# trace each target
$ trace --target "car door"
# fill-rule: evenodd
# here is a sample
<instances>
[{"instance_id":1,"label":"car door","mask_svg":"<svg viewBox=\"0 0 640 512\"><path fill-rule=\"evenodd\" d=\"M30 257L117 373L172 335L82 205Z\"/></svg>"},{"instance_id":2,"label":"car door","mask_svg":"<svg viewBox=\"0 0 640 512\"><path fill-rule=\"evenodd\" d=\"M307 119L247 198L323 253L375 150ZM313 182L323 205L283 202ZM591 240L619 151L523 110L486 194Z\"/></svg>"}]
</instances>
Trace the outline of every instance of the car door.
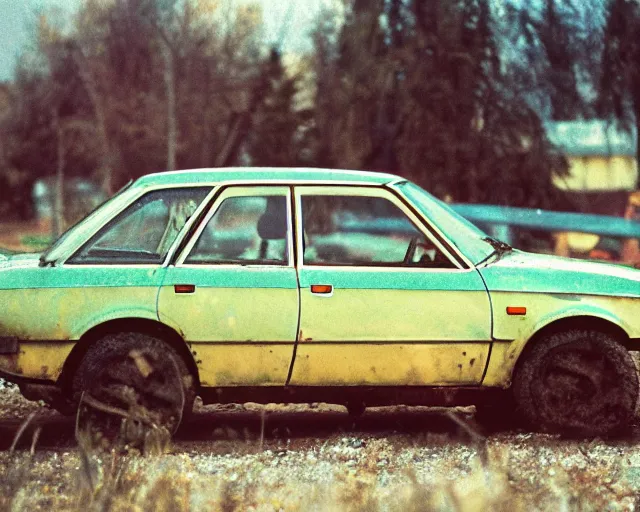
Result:
<instances>
[{"instance_id":1,"label":"car door","mask_svg":"<svg viewBox=\"0 0 640 512\"><path fill-rule=\"evenodd\" d=\"M297 274L293 264L290 189L282 186L262 187L230 186L222 191L173 266L169 266L159 294L158 309L160 320L180 331L191 347L199 368L201 384L207 386L235 386L284 385L290 368L296 336L299 308Z\"/></svg>"},{"instance_id":2,"label":"car door","mask_svg":"<svg viewBox=\"0 0 640 512\"><path fill-rule=\"evenodd\" d=\"M345 187L297 187L295 191L301 310L298 348L290 381L292 385L446 385L475 384L480 382L488 359L491 337L491 314L488 294L481 278L475 269L461 267L427 226L391 191L378 187Z\"/></svg>"}]
</instances>

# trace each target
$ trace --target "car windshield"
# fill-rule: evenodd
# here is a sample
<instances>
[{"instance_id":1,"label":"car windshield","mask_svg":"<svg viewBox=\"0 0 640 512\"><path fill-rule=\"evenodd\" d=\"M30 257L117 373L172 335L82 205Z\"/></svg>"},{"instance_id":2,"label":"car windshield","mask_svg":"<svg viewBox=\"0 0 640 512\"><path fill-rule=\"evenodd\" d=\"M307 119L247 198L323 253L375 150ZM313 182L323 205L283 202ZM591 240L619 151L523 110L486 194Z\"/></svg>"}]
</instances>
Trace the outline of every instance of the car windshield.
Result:
<instances>
[{"instance_id":1,"label":"car windshield","mask_svg":"<svg viewBox=\"0 0 640 512\"><path fill-rule=\"evenodd\" d=\"M98 205L86 215L70 227L57 238L50 247L43 252L40 257L40 263L46 263L51 260L50 256L54 253L54 251L64 243L64 241L68 239L71 233L79 229L85 224L104 207L113 201L127 190L129 189L133 182L133 180L131 180L111 197L102 203Z\"/></svg>"},{"instance_id":2,"label":"car windshield","mask_svg":"<svg viewBox=\"0 0 640 512\"><path fill-rule=\"evenodd\" d=\"M495 249L485 239L489 236L476 226L461 216L446 204L413 183L405 181L396 186L414 206L418 208L421 213L435 224L460 251L475 264L487 258Z\"/></svg>"}]
</instances>

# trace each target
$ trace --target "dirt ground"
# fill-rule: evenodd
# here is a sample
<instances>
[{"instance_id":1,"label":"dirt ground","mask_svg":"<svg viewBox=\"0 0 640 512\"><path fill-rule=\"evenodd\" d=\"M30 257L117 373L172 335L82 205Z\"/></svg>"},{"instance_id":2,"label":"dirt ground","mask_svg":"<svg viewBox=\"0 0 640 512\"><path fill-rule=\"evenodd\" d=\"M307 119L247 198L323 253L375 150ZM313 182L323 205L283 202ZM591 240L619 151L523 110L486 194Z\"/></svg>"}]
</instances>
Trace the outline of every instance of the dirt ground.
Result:
<instances>
[{"instance_id":1,"label":"dirt ground","mask_svg":"<svg viewBox=\"0 0 640 512\"><path fill-rule=\"evenodd\" d=\"M193 419L167 447L148 457L137 454L92 454L77 448L74 418L64 417L38 404L24 400L15 388L0 384L0 510L290 510L416 511L421 510L636 510L640 505L640 426L622 439L574 440L510 429L505 424L483 425L475 423L471 409L452 410L400 407L368 409L362 417L351 418L342 407L323 404L286 406L274 405L197 406Z\"/></svg>"}]
</instances>

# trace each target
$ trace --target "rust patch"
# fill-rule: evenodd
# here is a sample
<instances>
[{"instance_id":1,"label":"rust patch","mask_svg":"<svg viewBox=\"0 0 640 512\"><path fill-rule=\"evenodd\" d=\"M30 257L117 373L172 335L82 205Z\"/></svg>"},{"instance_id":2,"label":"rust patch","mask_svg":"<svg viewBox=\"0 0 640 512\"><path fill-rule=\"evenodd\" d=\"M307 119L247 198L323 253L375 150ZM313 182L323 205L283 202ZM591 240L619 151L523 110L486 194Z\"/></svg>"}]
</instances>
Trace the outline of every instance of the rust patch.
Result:
<instances>
[{"instance_id":1,"label":"rust patch","mask_svg":"<svg viewBox=\"0 0 640 512\"><path fill-rule=\"evenodd\" d=\"M298 337L297 341L302 342L308 342L313 341L313 338L309 337L308 338L304 338L304 335L302 330L300 330L298 334Z\"/></svg>"}]
</instances>

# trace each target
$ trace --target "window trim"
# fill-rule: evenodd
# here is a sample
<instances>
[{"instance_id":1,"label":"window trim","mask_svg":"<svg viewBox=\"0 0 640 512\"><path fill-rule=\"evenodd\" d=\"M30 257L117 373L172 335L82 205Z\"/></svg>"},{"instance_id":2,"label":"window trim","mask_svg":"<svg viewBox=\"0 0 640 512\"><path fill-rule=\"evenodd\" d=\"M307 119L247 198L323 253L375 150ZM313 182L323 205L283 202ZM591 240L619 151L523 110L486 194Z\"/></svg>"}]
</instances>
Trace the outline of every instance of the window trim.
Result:
<instances>
[{"instance_id":1,"label":"window trim","mask_svg":"<svg viewBox=\"0 0 640 512\"><path fill-rule=\"evenodd\" d=\"M292 221L293 217L291 187L280 185L265 185L261 184L253 186L238 186L234 185L220 187L212 204L208 205L209 209L199 222L199 224L185 244L181 248L175 262L175 267L186 268L274 268L294 268L294 263L293 250L294 252ZM257 196L281 196L285 198L287 211L287 237L286 241L287 253L286 261L282 263L257 263L253 262L241 263L230 263L226 261L219 263L212 262L204 263L186 263L186 260L193 250L212 217L216 214L224 200L235 197L254 197Z\"/></svg>"},{"instance_id":2,"label":"window trim","mask_svg":"<svg viewBox=\"0 0 640 512\"><path fill-rule=\"evenodd\" d=\"M131 197L127 199L123 198L117 203L109 205L109 210L104 212L100 222L96 221L96 225L81 238L74 241L68 240L69 248L65 250L65 254L56 261L56 266L80 267L84 268L95 267L105 268L122 267L132 267L139 268L144 266L152 268L165 267L169 258L165 258L162 264L151 264L147 263L143 264L120 263L106 264L81 264L73 263L69 261L77 252L108 224L142 196L153 191L169 189L198 188L209 189L209 191L194 213L184 226L191 225L201 209L207 204L217 188L214 184L206 183L200 184L196 183L161 185L137 188L135 184L127 190L132 193ZM177 236L174 245L183 235L182 230ZM169 256L172 248L170 247L168 254Z\"/></svg>"},{"instance_id":3,"label":"window trim","mask_svg":"<svg viewBox=\"0 0 640 512\"><path fill-rule=\"evenodd\" d=\"M458 261L462 263L463 268L475 269L477 267L456 244L452 242L446 234L417 208L398 186L399 185L409 181L405 179L390 184L386 187L393 192L402 202L406 204L409 209L416 214L419 218L423 219L424 224L429 226L429 228L433 233L444 241L449 249L449 252L458 256Z\"/></svg>"},{"instance_id":4,"label":"window trim","mask_svg":"<svg viewBox=\"0 0 640 512\"><path fill-rule=\"evenodd\" d=\"M422 217L418 215L392 190L385 187L350 186L340 185L329 186L294 186L294 202L295 206L297 259L299 268L316 269L338 269L390 271L451 272L471 270L463 267L456 258L431 230ZM369 265L358 264L350 265L342 263L335 264L329 263L304 263L303 242L302 197L310 195L368 197L378 197L388 200L402 211L405 215L424 236L434 244L453 265L453 268L431 268L399 264L377 263Z\"/></svg>"},{"instance_id":5,"label":"window trim","mask_svg":"<svg viewBox=\"0 0 640 512\"><path fill-rule=\"evenodd\" d=\"M173 249L176 244L182 237L186 227L191 224L197 216L203 205L206 205L211 195L215 192L215 188L211 190L209 185L187 184L182 184L175 186L163 186L143 188L126 203L122 205L111 215L71 250L68 253L60 265L72 267L94 268L140 268L144 267L151 268L163 268L170 257ZM96 237L102 232L106 230L110 223L114 221L124 212L143 197L154 192L172 190L180 190L183 189L198 189L207 190L206 194L199 204L194 212L176 235L176 237L168 249L164 257L158 262L143 262L139 263L122 261L106 262L90 262L86 263L69 261L74 258Z\"/></svg>"}]
</instances>

